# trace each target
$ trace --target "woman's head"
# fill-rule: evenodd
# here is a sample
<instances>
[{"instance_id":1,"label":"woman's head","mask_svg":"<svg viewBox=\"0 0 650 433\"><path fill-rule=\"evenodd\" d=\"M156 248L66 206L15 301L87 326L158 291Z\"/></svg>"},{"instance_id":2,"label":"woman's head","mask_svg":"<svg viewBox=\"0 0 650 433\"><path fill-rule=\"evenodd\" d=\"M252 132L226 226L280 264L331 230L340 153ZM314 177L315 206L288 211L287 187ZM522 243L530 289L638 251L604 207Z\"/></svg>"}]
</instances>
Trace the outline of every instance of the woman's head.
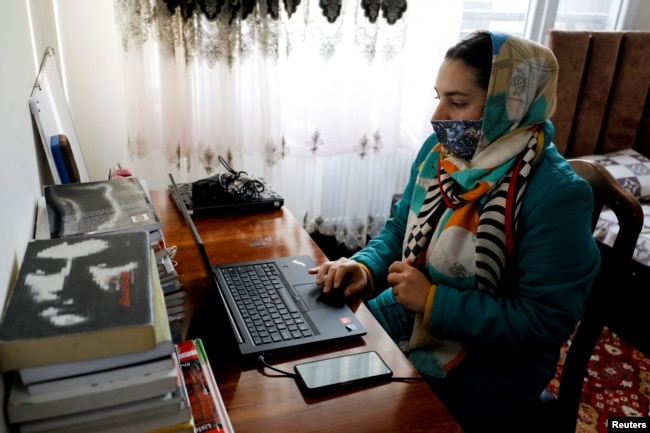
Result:
<instances>
[{"instance_id":1,"label":"woman's head","mask_svg":"<svg viewBox=\"0 0 650 433\"><path fill-rule=\"evenodd\" d=\"M477 120L481 118L488 89L492 64L492 42L489 34L484 32L475 32L452 47L447 52L444 60L439 69L435 88L439 102L438 106L432 117L432 120Z\"/></svg>"},{"instance_id":2,"label":"woman's head","mask_svg":"<svg viewBox=\"0 0 650 433\"><path fill-rule=\"evenodd\" d=\"M439 141L448 150L456 146L466 153L449 152L468 159L492 143L518 129L526 128L541 123L547 131L546 138L552 137L552 126L549 120L555 108L558 65L554 56L548 47L518 36L489 31L476 31L449 49L439 70L435 88L439 102L432 116L432 123Z\"/></svg>"}]
</instances>

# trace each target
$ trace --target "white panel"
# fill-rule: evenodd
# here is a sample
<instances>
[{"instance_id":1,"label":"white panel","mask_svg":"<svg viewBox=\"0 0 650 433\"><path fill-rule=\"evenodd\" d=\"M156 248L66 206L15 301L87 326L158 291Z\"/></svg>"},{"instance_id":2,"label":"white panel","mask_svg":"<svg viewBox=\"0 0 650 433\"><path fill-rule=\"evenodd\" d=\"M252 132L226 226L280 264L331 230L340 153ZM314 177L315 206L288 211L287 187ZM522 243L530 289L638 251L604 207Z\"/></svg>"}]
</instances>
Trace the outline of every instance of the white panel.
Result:
<instances>
[{"instance_id":1,"label":"white panel","mask_svg":"<svg viewBox=\"0 0 650 433\"><path fill-rule=\"evenodd\" d=\"M62 83L54 57L54 50L49 46L44 55L40 71L29 99L30 110L36 121L43 146L55 183L60 184L61 179L58 173L50 147L51 136L62 134L66 135L71 146L81 181L85 182L89 180L85 162L77 137Z\"/></svg>"}]
</instances>

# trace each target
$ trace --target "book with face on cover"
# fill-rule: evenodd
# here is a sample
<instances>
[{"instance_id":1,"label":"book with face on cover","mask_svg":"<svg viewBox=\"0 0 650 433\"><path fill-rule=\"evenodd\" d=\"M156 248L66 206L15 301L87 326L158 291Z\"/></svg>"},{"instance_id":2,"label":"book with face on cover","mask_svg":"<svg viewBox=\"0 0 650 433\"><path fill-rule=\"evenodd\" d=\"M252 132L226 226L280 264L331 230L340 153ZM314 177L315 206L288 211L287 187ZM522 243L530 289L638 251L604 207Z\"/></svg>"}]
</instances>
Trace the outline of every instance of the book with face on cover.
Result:
<instances>
[{"instance_id":1,"label":"book with face on cover","mask_svg":"<svg viewBox=\"0 0 650 433\"><path fill-rule=\"evenodd\" d=\"M147 232L131 232L66 238L33 240L28 243L17 278L9 295L0 325L0 368L3 372L41 365L87 360L136 352L154 348L157 343L154 314L154 296L150 246Z\"/></svg>"},{"instance_id":2,"label":"book with face on cover","mask_svg":"<svg viewBox=\"0 0 650 433\"><path fill-rule=\"evenodd\" d=\"M126 231L143 231L151 233L151 237L160 237L160 232L162 225L147 193L138 178L132 177L91 182L50 185L45 186L43 190L46 203L51 238Z\"/></svg>"},{"instance_id":3,"label":"book with face on cover","mask_svg":"<svg viewBox=\"0 0 650 433\"><path fill-rule=\"evenodd\" d=\"M152 272L155 337L156 343L153 348L140 351L85 360L40 365L31 367L21 368L18 373L23 383L27 385L34 384L101 372L122 367L127 367L137 364L148 362L175 354L175 348L168 319L163 292L156 273ZM155 259L152 255L151 260L152 271L156 268Z\"/></svg>"}]
</instances>

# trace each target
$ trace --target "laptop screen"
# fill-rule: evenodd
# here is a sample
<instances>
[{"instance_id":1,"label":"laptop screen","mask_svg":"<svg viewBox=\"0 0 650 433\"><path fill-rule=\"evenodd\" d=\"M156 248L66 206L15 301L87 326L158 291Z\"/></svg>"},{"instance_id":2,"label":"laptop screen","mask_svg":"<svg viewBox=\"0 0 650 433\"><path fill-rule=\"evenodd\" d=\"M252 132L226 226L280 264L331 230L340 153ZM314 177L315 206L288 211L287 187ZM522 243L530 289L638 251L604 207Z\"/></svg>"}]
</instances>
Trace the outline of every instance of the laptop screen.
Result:
<instances>
[{"instance_id":1,"label":"laptop screen","mask_svg":"<svg viewBox=\"0 0 650 433\"><path fill-rule=\"evenodd\" d=\"M216 287L216 283L214 279L209 277L212 275L212 268L204 244L189 213L187 208L182 200L176 183L171 173L170 172L169 176L174 194L178 200L179 208L183 216L185 221L190 228L195 245L199 253L201 261L207 276L210 281L212 286Z\"/></svg>"},{"instance_id":2,"label":"laptop screen","mask_svg":"<svg viewBox=\"0 0 650 433\"><path fill-rule=\"evenodd\" d=\"M204 244L192 219L185 205L180 196L177 185L171 173L168 173L172 187L173 193L176 194L177 203L186 223L189 227L203 267L210 286L219 296L223 307L227 305L223 294L218 285ZM235 337L238 342L242 342L243 340L232 314L227 307L223 309L227 316L233 330Z\"/></svg>"}]
</instances>

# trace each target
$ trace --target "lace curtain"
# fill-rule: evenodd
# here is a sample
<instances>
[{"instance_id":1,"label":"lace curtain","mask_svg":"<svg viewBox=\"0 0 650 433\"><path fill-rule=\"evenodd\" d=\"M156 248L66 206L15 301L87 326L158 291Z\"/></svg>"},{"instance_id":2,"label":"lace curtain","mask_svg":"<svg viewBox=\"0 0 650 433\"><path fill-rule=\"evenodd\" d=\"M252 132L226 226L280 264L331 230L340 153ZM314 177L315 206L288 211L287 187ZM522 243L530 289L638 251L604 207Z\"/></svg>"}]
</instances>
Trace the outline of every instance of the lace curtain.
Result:
<instances>
[{"instance_id":1,"label":"lace curtain","mask_svg":"<svg viewBox=\"0 0 650 433\"><path fill-rule=\"evenodd\" d=\"M212 0L113 0L124 53L128 135L128 147L134 171L153 185L166 185L167 172L172 172L178 181L189 182L224 171L217 158L221 154L233 168L267 180L285 199L285 204L309 232L333 235L350 249L360 247L381 228L389 215L392 195L401 192L407 180L411 160L430 131L429 119L434 107L434 84L436 71L446 49L457 40L461 7L437 0L409 0L407 9L405 1L347 0L222 1ZM328 6L338 6L332 13Z\"/></svg>"}]
</instances>

